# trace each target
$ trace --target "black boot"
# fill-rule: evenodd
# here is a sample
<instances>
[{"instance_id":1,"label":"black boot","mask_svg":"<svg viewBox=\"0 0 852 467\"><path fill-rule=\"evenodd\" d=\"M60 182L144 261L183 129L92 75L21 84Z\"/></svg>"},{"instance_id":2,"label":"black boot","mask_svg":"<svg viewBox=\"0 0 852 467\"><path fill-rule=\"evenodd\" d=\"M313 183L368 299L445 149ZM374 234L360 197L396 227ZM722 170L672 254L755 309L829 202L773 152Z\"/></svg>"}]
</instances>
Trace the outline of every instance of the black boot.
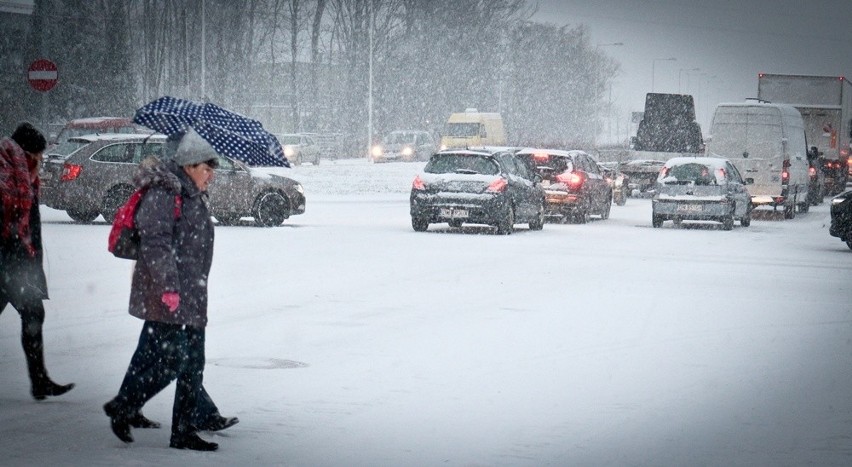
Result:
<instances>
[{"instance_id":1,"label":"black boot","mask_svg":"<svg viewBox=\"0 0 852 467\"><path fill-rule=\"evenodd\" d=\"M161 428L161 423L151 420L147 418L140 412L136 412L133 416L129 417L128 422L131 427L136 428Z\"/></svg>"},{"instance_id":2,"label":"black boot","mask_svg":"<svg viewBox=\"0 0 852 467\"><path fill-rule=\"evenodd\" d=\"M178 449L186 449L198 451L216 451L218 448L218 444L216 443L206 441L200 438L196 433L192 432L193 433L181 434L172 434L170 442L170 447Z\"/></svg>"},{"instance_id":3,"label":"black boot","mask_svg":"<svg viewBox=\"0 0 852 467\"><path fill-rule=\"evenodd\" d=\"M120 408L118 403L114 400L107 403L103 406L103 410L110 419L111 430L117 438L126 443L130 443L134 441L131 435L130 424L127 414Z\"/></svg>"},{"instance_id":4,"label":"black boot","mask_svg":"<svg viewBox=\"0 0 852 467\"><path fill-rule=\"evenodd\" d=\"M59 396L69 391L75 387L75 383L64 384L66 385L60 385L48 379L45 382L41 382L32 386L32 395L35 400L43 400L48 396Z\"/></svg>"},{"instance_id":5,"label":"black boot","mask_svg":"<svg viewBox=\"0 0 852 467\"><path fill-rule=\"evenodd\" d=\"M217 413L211 416L203 423L197 427L198 430L209 431L220 431L228 428L240 422L237 417L223 417Z\"/></svg>"},{"instance_id":6,"label":"black boot","mask_svg":"<svg viewBox=\"0 0 852 467\"><path fill-rule=\"evenodd\" d=\"M44 362L42 334L40 329L34 330L29 330L25 328L22 333L22 345L25 353L31 385L31 394L35 400L43 400L49 396L59 396L73 389L75 385L72 383L61 385L54 382L48 377Z\"/></svg>"}]
</instances>

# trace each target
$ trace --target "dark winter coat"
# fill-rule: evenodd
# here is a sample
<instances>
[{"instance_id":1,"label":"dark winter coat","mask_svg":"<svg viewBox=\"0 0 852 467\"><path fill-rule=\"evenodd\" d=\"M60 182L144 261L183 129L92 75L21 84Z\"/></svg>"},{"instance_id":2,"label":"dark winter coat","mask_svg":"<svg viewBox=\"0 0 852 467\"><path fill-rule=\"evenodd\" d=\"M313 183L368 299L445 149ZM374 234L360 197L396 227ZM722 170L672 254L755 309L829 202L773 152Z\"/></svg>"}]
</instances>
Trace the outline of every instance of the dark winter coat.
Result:
<instances>
[{"instance_id":1,"label":"dark winter coat","mask_svg":"<svg viewBox=\"0 0 852 467\"><path fill-rule=\"evenodd\" d=\"M48 298L47 283L43 267L43 255L41 225L38 196L36 195L29 211L29 227L30 243L35 252L35 256L31 256L24 244L15 236L9 239L0 239L0 291L6 294L6 299L17 309L30 306Z\"/></svg>"},{"instance_id":2,"label":"dark winter coat","mask_svg":"<svg viewBox=\"0 0 852 467\"><path fill-rule=\"evenodd\" d=\"M43 268L43 254L38 193L40 180L30 181L29 170L25 154L18 144L6 137L0 142L0 213L0 282L0 298L7 300L18 310L32 305L48 298L46 278Z\"/></svg>"},{"instance_id":3,"label":"dark winter coat","mask_svg":"<svg viewBox=\"0 0 852 467\"><path fill-rule=\"evenodd\" d=\"M137 209L136 222L141 238L139 257L133 272L129 311L131 315L145 320L184 325L201 328L207 325L208 277L212 262L214 238L214 230L207 203L207 194L199 190L183 169L171 161L147 165L143 163L134 180L138 187L149 187ZM180 304L176 312L170 312L161 300L164 292L179 292ZM182 199L179 218L175 218L175 196L178 192Z\"/></svg>"}]
</instances>

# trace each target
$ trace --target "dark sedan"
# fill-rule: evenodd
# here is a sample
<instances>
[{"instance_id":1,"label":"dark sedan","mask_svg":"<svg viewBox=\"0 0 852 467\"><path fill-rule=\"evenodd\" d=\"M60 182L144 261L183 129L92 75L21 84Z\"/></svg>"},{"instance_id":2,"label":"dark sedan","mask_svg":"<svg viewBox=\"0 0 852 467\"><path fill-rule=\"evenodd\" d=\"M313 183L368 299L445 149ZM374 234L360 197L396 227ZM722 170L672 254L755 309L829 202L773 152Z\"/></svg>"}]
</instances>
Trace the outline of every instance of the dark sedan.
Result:
<instances>
[{"instance_id":1,"label":"dark sedan","mask_svg":"<svg viewBox=\"0 0 852 467\"><path fill-rule=\"evenodd\" d=\"M413 181L410 199L410 210L412 226L415 231L426 231L430 223L447 223L452 227L460 227L465 223L495 225L499 234L511 234L516 223L528 223L530 230L542 230L544 221L544 194L539 177L511 152L483 150L446 150L432 155L421 173Z\"/></svg>"},{"instance_id":2,"label":"dark sedan","mask_svg":"<svg viewBox=\"0 0 852 467\"><path fill-rule=\"evenodd\" d=\"M546 217L564 221L572 221L576 223L587 223L592 215L596 215L603 219L608 219L612 203L612 188L605 176L604 171L590 155L583 151L577 150L568 151L548 149L525 149L518 152L517 156L523 159L537 171L541 177L546 196Z\"/></svg>"},{"instance_id":3,"label":"dark sedan","mask_svg":"<svg viewBox=\"0 0 852 467\"><path fill-rule=\"evenodd\" d=\"M852 248L852 191L847 191L837 196L832 199L831 208L831 222L829 232L831 236L837 237L844 241L851 250Z\"/></svg>"}]
</instances>

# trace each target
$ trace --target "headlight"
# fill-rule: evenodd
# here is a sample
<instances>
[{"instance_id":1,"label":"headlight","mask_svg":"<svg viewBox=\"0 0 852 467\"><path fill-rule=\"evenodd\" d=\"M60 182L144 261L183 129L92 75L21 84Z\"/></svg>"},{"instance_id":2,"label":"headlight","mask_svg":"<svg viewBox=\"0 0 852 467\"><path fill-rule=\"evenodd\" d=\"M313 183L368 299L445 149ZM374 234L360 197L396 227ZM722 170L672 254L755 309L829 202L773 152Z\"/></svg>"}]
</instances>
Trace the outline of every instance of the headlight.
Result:
<instances>
[{"instance_id":1,"label":"headlight","mask_svg":"<svg viewBox=\"0 0 852 467\"><path fill-rule=\"evenodd\" d=\"M286 146L284 149L284 153L287 158L290 158L294 156L295 152L294 148L290 146Z\"/></svg>"},{"instance_id":2,"label":"headlight","mask_svg":"<svg viewBox=\"0 0 852 467\"><path fill-rule=\"evenodd\" d=\"M847 201L848 198L846 197L836 197L832 199L832 205L837 205Z\"/></svg>"},{"instance_id":3,"label":"headlight","mask_svg":"<svg viewBox=\"0 0 852 467\"><path fill-rule=\"evenodd\" d=\"M302 185L297 183L297 184L294 185L294 189L298 192L304 195L304 190Z\"/></svg>"},{"instance_id":4,"label":"headlight","mask_svg":"<svg viewBox=\"0 0 852 467\"><path fill-rule=\"evenodd\" d=\"M379 145L376 145L372 147L371 152L372 155L378 157L378 156L382 156L383 152L383 148Z\"/></svg>"},{"instance_id":5,"label":"headlight","mask_svg":"<svg viewBox=\"0 0 852 467\"><path fill-rule=\"evenodd\" d=\"M402 150L402 152L401 152L403 156L410 156L413 154L413 150L411 147L407 146L405 146Z\"/></svg>"}]
</instances>

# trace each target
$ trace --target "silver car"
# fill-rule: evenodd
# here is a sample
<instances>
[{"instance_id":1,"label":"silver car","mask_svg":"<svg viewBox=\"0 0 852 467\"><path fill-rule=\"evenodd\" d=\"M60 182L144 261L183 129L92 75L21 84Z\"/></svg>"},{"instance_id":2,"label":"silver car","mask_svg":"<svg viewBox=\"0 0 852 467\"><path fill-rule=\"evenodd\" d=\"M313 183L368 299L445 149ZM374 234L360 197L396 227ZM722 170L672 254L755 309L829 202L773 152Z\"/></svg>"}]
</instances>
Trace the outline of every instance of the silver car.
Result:
<instances>
[{"instance_id":1,"label":"silver car","mask_svg":"<svg viewBox=\"0 0 852 467\"><path fill-rule=\"evenodd\" d=\"M652 226L656 228L661 227L664 221L671 220L677 225L686 220L711 221L721 222L724 230L731 230L736 219L744 227L750 226L752 207L751 198L739 172L729 160L721 158L705 157L676 157L666 162L658 175L656 185L656 193L652 201Z\"/></svg>"},{"instance_id":2,"label":"silver car","mask_svg":"<svg viewBox=\"0 0 852 467\"><path fill-rule=\"evenodd\" d=\"M281 144L285 155L290 162L294 165L301 165L306 162L310 162L314 165L319 165L321 158L321 151L319 146L311 136L303 134L275 134Z\"/></svg>"},{"instance_id":3,"label":"silver car","mask_svg":"<svg viewBox=\"0 0 852 467\"><path fill-rule=\"evenodd\" d=\"M164 135L103 134L77 137L70 140L81 144L80 148L67 156L49 155L41 170L42 184L40 202L52 208L65 211L74 221L91 222L101 215L108 222L112 222L117 210L135 190L132 179L139 163L148 157L168 158ZM211 214L223 225L235 224L243 217L253 217L257 224L263 226L277 226L291 216L305 213L305 200L303 186L294 180L278 175L258 172L242 163L225 157L220 157L215 177L209 188Z\"/></svg>"},{"instance_id":4,"label":"silver car","mask_svg":"<svg viewBox=\"0 0 852 467\"><path fill-rule=\"evenodd\" d=\"M410 130L400 130L391 132L384 137L381 143L371 147L370 161L375 162L404 161L420 161L427 160L436 150L436 144L430 133L426 131Z\"/></svg>"}]
</instances>

